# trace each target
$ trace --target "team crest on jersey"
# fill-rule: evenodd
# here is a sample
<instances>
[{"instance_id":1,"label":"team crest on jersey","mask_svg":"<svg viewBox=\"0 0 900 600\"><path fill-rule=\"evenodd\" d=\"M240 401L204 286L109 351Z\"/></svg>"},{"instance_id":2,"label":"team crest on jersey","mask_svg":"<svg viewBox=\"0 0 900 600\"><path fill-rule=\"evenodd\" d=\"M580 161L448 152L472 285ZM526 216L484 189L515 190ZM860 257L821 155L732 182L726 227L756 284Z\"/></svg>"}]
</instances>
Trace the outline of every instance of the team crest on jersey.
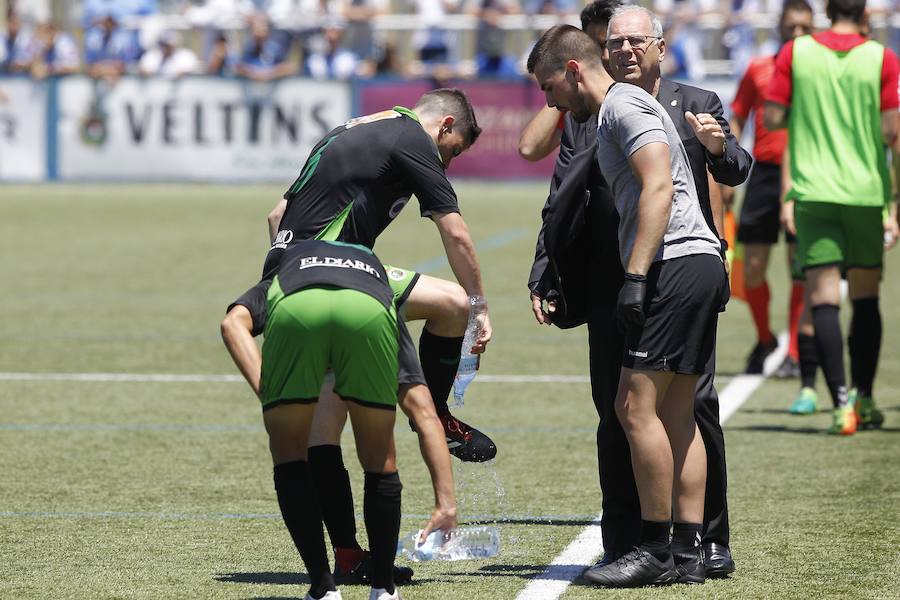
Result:
<instances>
[{"instance_id":1,"label":"team crest on jersey","mask_svg":"<svg viewBox=\"0 0 900 600\"><path fill-rule=\"evenodd\" d=\"M389 278L395 281L401 281L407 277L407 271L397 268L390 268L387 272Z\"/></svg>"},{"instance_id":2,"label":"team crest on jersey","mask_svg":"<svg viewBox=\"0 0 900 600\"><path fill-rule=\"evenodd\" d=\"M403 197L396 200L392 205L389 211L389 217L392 219L396 218L405 206L409 201L411 197Z\"/></svg>"}]
</instances>

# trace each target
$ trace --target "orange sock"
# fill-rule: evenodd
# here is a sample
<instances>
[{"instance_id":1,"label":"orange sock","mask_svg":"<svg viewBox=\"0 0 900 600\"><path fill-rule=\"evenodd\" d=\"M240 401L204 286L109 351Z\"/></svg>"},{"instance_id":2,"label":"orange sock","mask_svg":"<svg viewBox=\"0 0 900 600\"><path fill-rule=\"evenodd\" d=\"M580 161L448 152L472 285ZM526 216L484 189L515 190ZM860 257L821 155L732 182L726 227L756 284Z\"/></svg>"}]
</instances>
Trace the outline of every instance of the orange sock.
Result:
<instances>
[{"instance_id":1,"label":"orange sock","mask_svg":"<svg viewBox=\"0 0 900 600\"><path fill-rule=\"evenodd\" d=\"M767 282L765 282L753 288L747 287L746 292L747 301L750 307L753 320L757 331L758 341L763 344L770 344L775 339L769 327L769 311L770 291Z\"/></svg>"}]
</instances>

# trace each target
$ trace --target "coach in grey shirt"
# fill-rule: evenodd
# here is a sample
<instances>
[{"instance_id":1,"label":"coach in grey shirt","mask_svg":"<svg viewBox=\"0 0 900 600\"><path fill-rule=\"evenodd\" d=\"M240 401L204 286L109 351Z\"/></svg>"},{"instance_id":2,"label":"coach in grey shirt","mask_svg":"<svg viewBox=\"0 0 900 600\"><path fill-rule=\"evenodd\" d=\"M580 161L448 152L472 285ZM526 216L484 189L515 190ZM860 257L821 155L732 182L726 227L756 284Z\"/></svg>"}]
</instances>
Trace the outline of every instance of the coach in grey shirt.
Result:
<instances>
[{"instance_id":1,"label":"coach in grey shirt","mask_svg":"<svg viewBox=\"0 0 900 600\"><path fill-rule=\"evenodd\" d=\"M720 255L720 243L709 227L701 212L694 180L685 150L673 122L659 102L647 92L635 85L614 84L609 91L599 113L598 145L597 156L600 168L612 188L619 217L619 243L622 262L627 272L639 225L639 202L642 192L642 185L636 178L629 161L630 157L648 144L661 143L668 146L671 165L660 164L653 170L669 168L673 189L670 212L662 243L653 257L653 262L697 254Z\"/></svg>"},{"instance_id":2,"label":"coach in grey shirt","mask_svg":"<svg viewBox=\"0 0 900 600\"><path fill-rule=\"evenodd\" d=\"M694 418L693 403L698 376L712 368L718 310L725 297L727 285L718 239L702 216L690 167L674 125L650 93L658 81L651 62L662 60L662 32L658 20L642 7L618 8L609 23L610 74L616 82L607 93L599 115L598 163L611 185L620 216L619 233L622 265L626 272L615 310L626 337L615 409L629 443L641 514L641 530L637 547L613 562L602 561L585 572L584 578L596 584L619 587L703 582L706 578L699 545L703 517L706 468L705 449ZM577 121L587 121L592 106L584 90L596 90L604 70L597 48L587 35L570 25L552 27L536 43L528 62L550 105L569 110ZM697 136L725 135L711 115L695 115Z\"/></svg>"}]
</instances>

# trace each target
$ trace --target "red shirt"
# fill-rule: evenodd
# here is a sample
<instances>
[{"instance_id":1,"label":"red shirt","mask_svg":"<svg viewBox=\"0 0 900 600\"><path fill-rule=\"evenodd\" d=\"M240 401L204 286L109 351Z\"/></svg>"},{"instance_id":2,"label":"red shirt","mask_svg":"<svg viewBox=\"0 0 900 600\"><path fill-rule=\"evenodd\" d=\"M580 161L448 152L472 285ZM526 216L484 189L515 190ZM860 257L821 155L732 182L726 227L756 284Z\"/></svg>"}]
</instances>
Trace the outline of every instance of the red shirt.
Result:
<instances>
[{"instance_id":1,"label":"red shirt","mask_svg":"<svg viewBox=\"0 0 900 600\"><path fill-rule=\"evenodd\" d=\"M765 100L773 102L790 107L792 94L792 62L793 40L784 46L776 58L774 75L765 95ZM885 47L882 67L881 86L881 112L900 109L900 94L898 94L898 78L900 78L900 63L894 52ZM868 40L859 34L837 34L830 30L812 35L813 39L823 45L838 52L846 52Z\"/></svg>"},{"instance_id":2,"label":"red shirt","mask_svg":"<svg viewBox=\"0 0 900 600\"><path fill-rule=\"evenodd\" d=\"M787 141L787 130L770 131L765 128L763 122L763 115L764 95L775 72L775 56L755 58L751 61L740 83L735 97L731 105L732 112L746 121L752 111L754 115L754 158L758 161L775 164L781 164Z\"/></svg>"}]
</instances>

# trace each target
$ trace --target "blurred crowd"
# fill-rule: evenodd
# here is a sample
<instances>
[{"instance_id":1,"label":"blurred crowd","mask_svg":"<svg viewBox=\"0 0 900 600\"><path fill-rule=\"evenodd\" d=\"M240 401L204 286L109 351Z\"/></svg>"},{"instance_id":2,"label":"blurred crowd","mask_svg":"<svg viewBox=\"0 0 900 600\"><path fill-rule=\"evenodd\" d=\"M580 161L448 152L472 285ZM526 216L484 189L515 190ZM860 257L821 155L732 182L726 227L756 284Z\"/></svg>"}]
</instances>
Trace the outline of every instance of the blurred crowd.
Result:
<instances>
[{"instance_id":1,"label":"blurred crowd","mask_svg":"<svg viewBox=\"0 0 900 600\"><path fill-rule=\"evenodd\" d=\"M86 0L77 3L54 0L8 0L0 26L0 74L23 73L36 78L82 72L96 78L114 79L124 74L157 75L175 77L191 74L241 76L262 82L295 74L321 79L346 79L359 77L514 78L524 76L523 61L535 39L547 28L561 21L577 23L581 0ZM665 63L666 75L697 81L709 75L739 75L753 56L777 52L774 18L780 13L782 0L641 0L665 19L669 54ZM869 0L868 7L882 42L897 49L900 0ZM824 11L824 0L814 3L818 15Z\"/></svg>"}]
</instances>

